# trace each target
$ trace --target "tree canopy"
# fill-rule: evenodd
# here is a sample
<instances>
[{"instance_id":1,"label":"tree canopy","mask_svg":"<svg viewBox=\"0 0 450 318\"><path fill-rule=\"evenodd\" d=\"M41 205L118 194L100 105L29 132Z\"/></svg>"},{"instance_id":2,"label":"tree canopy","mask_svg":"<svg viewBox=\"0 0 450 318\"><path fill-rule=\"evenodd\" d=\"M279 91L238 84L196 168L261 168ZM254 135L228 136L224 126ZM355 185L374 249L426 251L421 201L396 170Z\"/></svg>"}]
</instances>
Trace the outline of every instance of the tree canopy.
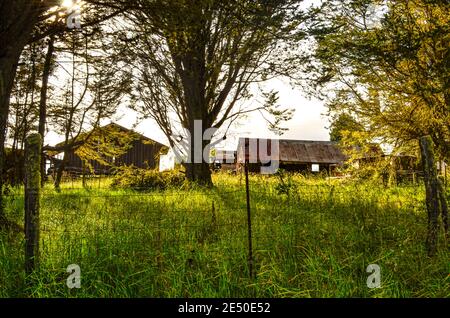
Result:
<instances>
[{"instance_id":1,"label":"tree canopy","mask_svg":"<svg viewBox=\"0 0 450 318\"><path fill-rule=\"evenodd\" d=\"M253 96L250 89L252 84L262 82L273 76L289 74L297 67L292 54L297 48L297 43L304 37L300 27L304 18L300 5L301 1L286 0L257 2L236 0L232 1L203 0L199 1L176 0L178 1L139 0L127 14L128 22L119 35L117 47L117 55L126 59L127 64L135 66L132 71L137 81L136 90L135 107L143 116L153 118L165 134L172 147L177 143L178 135L190 139L183 133L183 129L193 135L195 121L202 121L202 133L209 128L219 128L244 113L257 110L265 110L275 117L272 128L279 124L281 119L288 119L291 113L278 107L276 93L267 94L267 103L252 109L243 109L240 102ZM188 179L210 183L209 169L204 161L197 165L188 164ZM206 141L199 147L203 149L210 142ZM194 158L193 152L189 154L190 158Z\"/></svg>"},{"instance_id":2,"label":"tree canopy","mask_svg":"<svg viewBox=\"0 0 450 318\"><path fill-rule=\"evenodd\" d=\"M331 113L349 113L369 131L368 139L377 139L398 147L406 146L412 143L417 146L417 141L421 136L430 135L437 146L440 154L449 158L450 152L450 89L449 85L450 73L450 19L448 1L407 0L391 1L349 0L345 1L325 1L315 22L313 32L317 46L314 54L313 81L321 95L326 98Z\"/></svg>"}]
</instances>

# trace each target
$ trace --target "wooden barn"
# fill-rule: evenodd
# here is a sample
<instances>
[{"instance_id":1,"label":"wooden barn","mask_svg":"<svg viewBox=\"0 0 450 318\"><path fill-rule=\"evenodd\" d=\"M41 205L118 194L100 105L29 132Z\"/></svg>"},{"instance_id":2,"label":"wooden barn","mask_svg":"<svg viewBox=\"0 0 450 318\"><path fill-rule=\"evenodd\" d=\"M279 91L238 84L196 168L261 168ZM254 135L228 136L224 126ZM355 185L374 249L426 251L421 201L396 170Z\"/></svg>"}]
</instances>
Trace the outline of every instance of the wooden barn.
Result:
<instances>
[{"instance_id":1,"label":"wooden barn","mask_svg":"<svg viewBox=\"0 0 450 318\"><path fill-rule=\"evenodd\" d=\"M261 166L270 166L269 158L277 163L280 168L288 171L297 172L317 172L326 171L331 174L337 166L341 166L345 161L346 157L336 143L327 141L317 141L295 140L280 139L240 138L238 143L237 156L237 162L238 168L248 161L249 163L249 171L254 172L261 172Z\"/></svg>"},{"instance_id":2,"label":"wooden barn","mask_svg":"<svg viewBox=\"0 0 450 318\"><path fill-rule=\"evenodd\" d=\"M116 134L118 132L125 135L128 139L126 147L118 156L102 153L103 148L99 145L96 150L95 141L93 147L94 153L97 152L88 162L89 169L80 157L79 154L80 149L72 150L69 151L64 170L71 174L80 174L89 171L95 174L110 174L112 167L127 166L135 166L141 168L145 168L154 169L158 168L159 162L159 157L161 153L167 150L166 146L147 137L114 123L99 128L100 135L107 134L113 130ZM51 156L49 174L55 173L63 158L62 153ZM117 141L117 147L125 147L119 144ZM62 146L60 143L54 147ZM114 148L114 141L111 147Z\"/></svg>"}]
</instances>

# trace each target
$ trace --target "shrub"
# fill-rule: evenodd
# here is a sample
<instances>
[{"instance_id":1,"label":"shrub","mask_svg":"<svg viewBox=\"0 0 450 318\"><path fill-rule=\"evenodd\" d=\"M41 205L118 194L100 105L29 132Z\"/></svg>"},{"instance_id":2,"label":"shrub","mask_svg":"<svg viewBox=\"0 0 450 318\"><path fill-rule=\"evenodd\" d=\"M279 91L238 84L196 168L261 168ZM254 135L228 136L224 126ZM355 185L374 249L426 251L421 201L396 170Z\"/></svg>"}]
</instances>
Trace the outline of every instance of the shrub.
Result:
<instances>
[{"instance_id":1,"label":"shrub","mask_svg":"<svg viewBox=\"0 0 450 318\"><path fill-rule=\"evenodd\" d=\"M279 178L279 182L275 187L275 189L279 195L284 194L289 195L297 190L297 186L294 182L291 174L287 173L282 169L278 169L277 173L276 174Z\"/></svg>"},{"instance_id":2,"label":"shrub","mask_svg":"<svg viewBox=\"0 0 450 318\"><path fill-rule=\"evenodd\" d=\"M174 170L161 172L154 170L138 168L134 166L128 166L119 168L116 174L113 178L112 187L117 188L125 188L140 189L144 190L149 189L155 189L164 190L169 188L180 187L184 185L185 179L185 175L182 173Z\"/></svg>"}]
</instances>

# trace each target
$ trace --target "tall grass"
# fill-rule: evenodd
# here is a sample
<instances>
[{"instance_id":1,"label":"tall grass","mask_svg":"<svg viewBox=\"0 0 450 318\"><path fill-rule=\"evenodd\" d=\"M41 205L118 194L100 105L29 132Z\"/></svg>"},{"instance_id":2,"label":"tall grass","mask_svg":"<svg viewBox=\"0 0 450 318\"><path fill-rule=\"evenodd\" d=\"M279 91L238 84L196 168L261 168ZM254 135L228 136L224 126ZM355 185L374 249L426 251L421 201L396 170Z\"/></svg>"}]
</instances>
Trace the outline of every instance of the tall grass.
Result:
<instances>
[{"instance_id":1,"label":"tall grass","mask_svg":"<svg viewBox=\"0 0 450 318\"><path fill-rule=\"evenodd\" d=\"M77 182L65 184L61 193L56 193L48 185L44 190L41 213L41 244L40 267L28 278L23 271L23 234L0 234L0 297L296 297L450 297L450 270L449 255L441 238L439 255L428 259L424 247L427 221L422 187L403 186L386 188L377 185L297 176L291 177L295 186L289 194L279 194L277 190L278 178L252 175L250 182L256 279L249 278L247 262L247 233L245 192L242 177L218 174L214 176L214 189L193 188L146 192L107 188L107 179L92 182L86 190ZM19 188L7 197L6 210L10 218L23 223L23 196ZM68 289L66 267L75 263L81 267L82 284L80 289ZM370 263L381 266L381 288L368 289L366 268Z\"/></svg>"}]
</instances>

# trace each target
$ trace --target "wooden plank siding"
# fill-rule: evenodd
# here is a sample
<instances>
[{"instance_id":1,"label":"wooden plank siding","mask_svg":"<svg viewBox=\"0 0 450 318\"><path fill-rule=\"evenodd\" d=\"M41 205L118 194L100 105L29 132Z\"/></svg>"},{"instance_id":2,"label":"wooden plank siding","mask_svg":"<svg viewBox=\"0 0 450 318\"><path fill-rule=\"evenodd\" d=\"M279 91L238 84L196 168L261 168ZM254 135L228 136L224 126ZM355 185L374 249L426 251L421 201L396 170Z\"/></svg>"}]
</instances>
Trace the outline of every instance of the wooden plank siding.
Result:
<instances>
[{"instance_id":1,"label":"wooden plank siding","mask_svg":"<svg viewBox=\"0 0 450 318\"><path fill-rule=\"evenodd\" d=\"M128 165L126 166L133 165L140 168L149 168L153 169L158 167L158 162L155 158L159 153L164 146L156 142L149 144L144 140L136 140L132 142L132 146L126 153L121 156L117 158L115 164L119 166Z\"/></svg>"},{"instance_id":2,"label":"wooden plank siding","mask_svg":"<svg viewBox=\"0 0 450 318\"><path fill-rule=\"evenodd\" d=\"M105 159L113 165L109 166L106 166L95 160L88 160L95 174L103 174L108 173L112 166L130 166L132 165L139 168L145 168L154 169L158 168L159 164L158 156L163 148L167 148L168 147L153 140L128 129L115 124L111 124L123 131L138 136L135 140L131 141L130 147L124 154L114 158ZM77 171L82 172L83 168L83 163L80 157L76 154L76 150L70 150L67 155L67 162L65 166L65 171ZM61 160L54 158L51 158L56 167Z\"/></svg>"}]
</instances>

